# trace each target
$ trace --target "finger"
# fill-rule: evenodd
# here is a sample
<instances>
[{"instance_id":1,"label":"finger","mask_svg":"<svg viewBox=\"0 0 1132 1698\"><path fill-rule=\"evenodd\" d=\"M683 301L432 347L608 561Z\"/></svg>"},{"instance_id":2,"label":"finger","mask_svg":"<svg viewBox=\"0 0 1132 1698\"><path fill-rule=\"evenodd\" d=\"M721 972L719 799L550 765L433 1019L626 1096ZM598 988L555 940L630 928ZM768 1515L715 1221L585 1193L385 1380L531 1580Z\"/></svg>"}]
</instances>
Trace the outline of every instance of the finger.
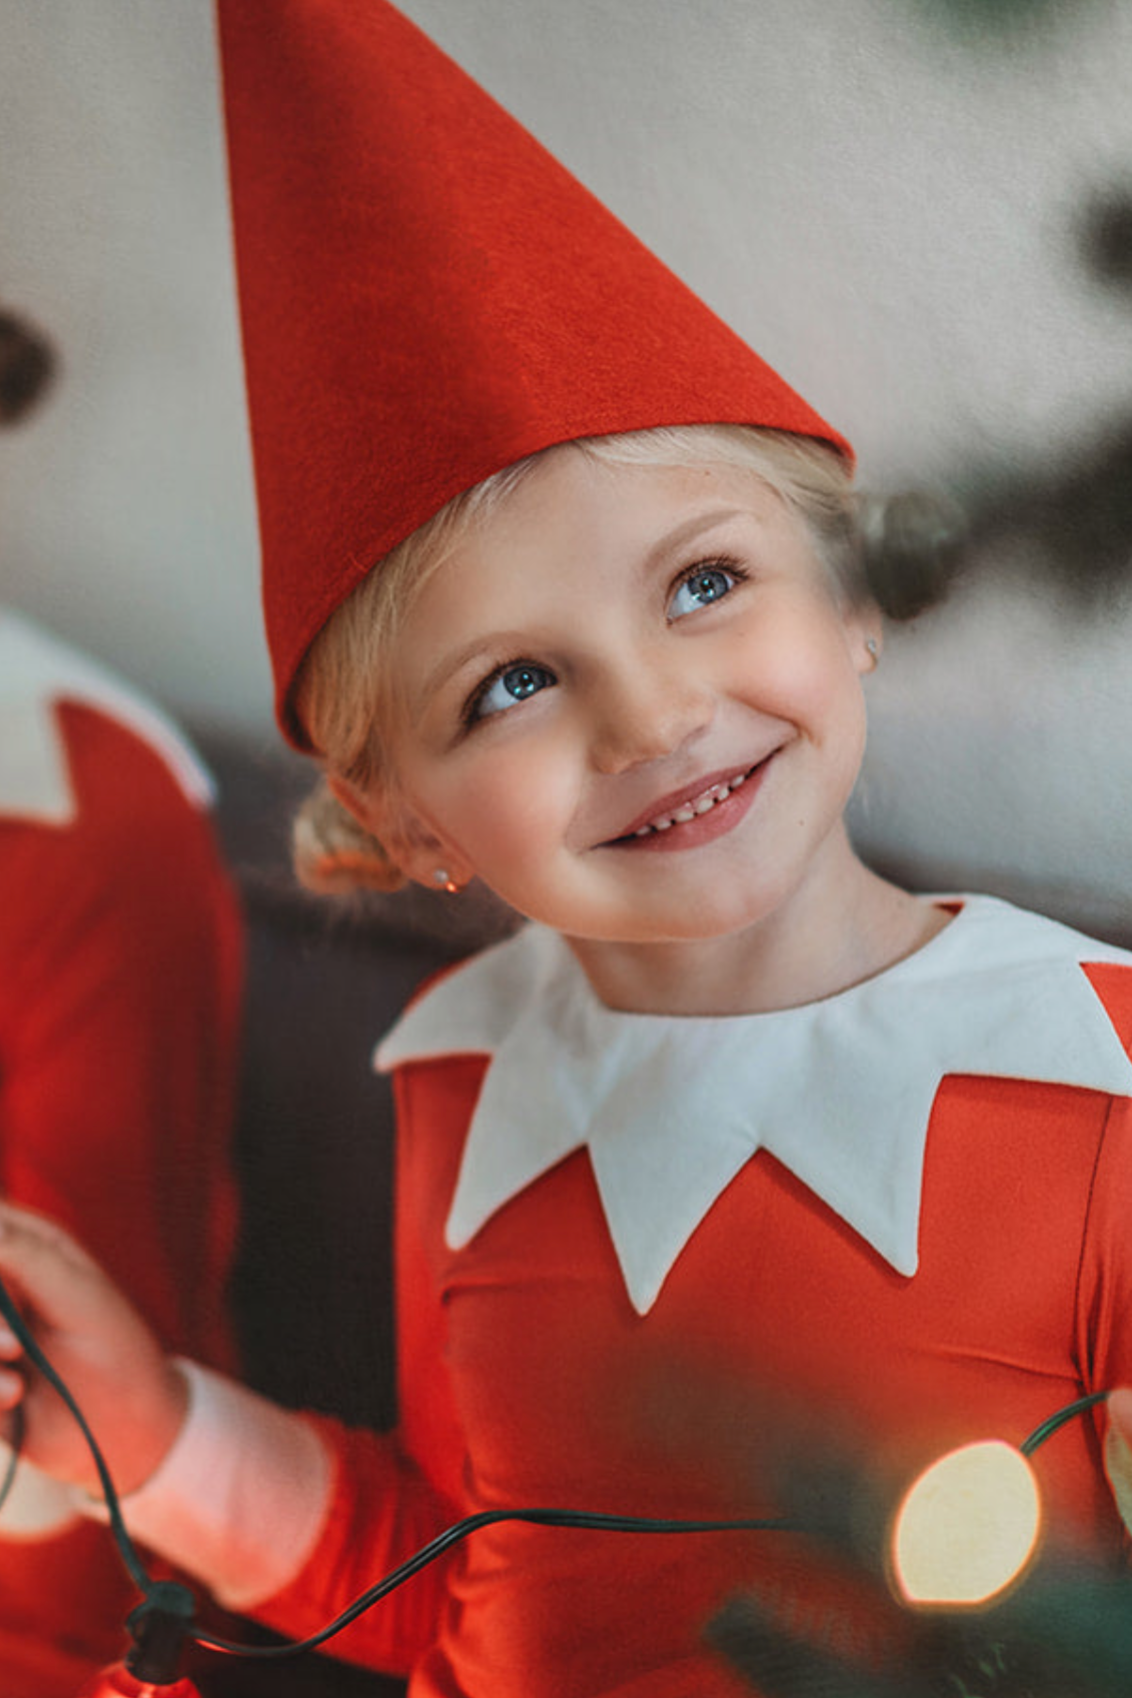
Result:
<instances>
[{"instance_id":1,"label":"finger","mask_svg":"<svg viewBox=\"0 0 1132 1698\"><path fill-rule=\"evenodd\" d=\"M39 1317L49 1325L69 1328L82 1327L105 1300L108 1283L94 1262L60 1228L42 1218L4 1203L0 1208L0 1276L33 1305Z\"/></svg>"},{"instance_id":2,"label":"finger","mask_svg":"<svg viewBox=\"0 0 1132 1698\"><path fill-rule=\"evenodd\" d=\"M45 1244L54 1245L60 1253L79 1264L96 1265L76 1239L56 1219L22 1205L0 1198L0 1237L5 1236L9 1230L17 1234L27 1233Z\"/></svg>"}]
</instances>

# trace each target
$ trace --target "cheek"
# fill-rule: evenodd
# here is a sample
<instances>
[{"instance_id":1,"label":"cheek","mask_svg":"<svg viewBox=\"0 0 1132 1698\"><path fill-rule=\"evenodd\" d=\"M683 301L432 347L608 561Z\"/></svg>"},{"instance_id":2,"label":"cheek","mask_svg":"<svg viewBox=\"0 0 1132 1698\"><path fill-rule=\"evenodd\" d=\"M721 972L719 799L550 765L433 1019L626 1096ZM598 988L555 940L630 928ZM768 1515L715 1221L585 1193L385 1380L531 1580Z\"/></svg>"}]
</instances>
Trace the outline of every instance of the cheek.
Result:
<instances>
[{"instance_id":1,"label":"cheek","mask_svg":"<svg viewBox=\"0 0 1132 1698\"><path fill-rule=\"evenodd\" d=\"M819 756L832 799L843 807L855 784L864 755L866 735L866 711L861 679L855 666L848 632L838 619L828 619L821 625L802 620L791 629L779 629L774 642L761 656L762 681L751 686L762 708L795 728L804 743Z\"/></svg>"},{"instance_id":2,"label":"cheek","mask_svg":"<svg viewBox=\"0 0 1132 1698\"><path fill-rule=\"evenodd\" d=\"M541 743L537 749L517 740L513 747L497 747L468 759L457 772L445 773L422 797L435 823L476 861L520 855L527 851L544 854L549 840L562 838L576 806L576 788L568 767Z\"/></svg>"},{"instance_id":3,"label":"cheek","mask_svg":"<svg viewBox=\"0 0 1132 1698\"><path fill-rule=\"evenodd\" d=\"M864 708L859 676L853 662L850 633L824 600L815 606L804 605L783 610L777 619L762 624L748 643L737 640L731 665L754 699L760 700L765 710L783 719L815 730L846 713L853 717Z\"/></svg>"}]
</instances>

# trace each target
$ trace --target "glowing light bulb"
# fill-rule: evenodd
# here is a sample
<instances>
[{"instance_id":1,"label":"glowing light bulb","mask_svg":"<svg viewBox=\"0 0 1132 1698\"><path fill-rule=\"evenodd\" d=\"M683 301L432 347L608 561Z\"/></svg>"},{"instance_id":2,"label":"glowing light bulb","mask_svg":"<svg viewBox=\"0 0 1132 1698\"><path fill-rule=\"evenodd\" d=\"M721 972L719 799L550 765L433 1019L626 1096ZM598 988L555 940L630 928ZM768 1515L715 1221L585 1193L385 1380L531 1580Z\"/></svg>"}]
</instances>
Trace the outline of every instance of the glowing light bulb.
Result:
<instances>
[{"instance_id":1,"label":"glowing light bulb","mask_svg":"<svg viewBox=\"0 0 1132 1698\"><path fill-rule=\"evenodd\" d=\"M81 1688L76 1698L201 1698L197 1688L188 1678L178 1679L171 1683L156 1683L133 1676L124 1665L120 1663L97 1674Z\"/></svg>"},{"instance_id":2,"label":"glowing light bulb","mask_svg":"<svg viewBox=\"0 0 1132 1698\"><path fill-rule=\"evenodd\" d=\"M911 1486L898 1511L893 1530L892 1555L895 1583L905 1602L920 1605L975 1605L987 1602L1008 1587L1025 1568L1037 1545L1041 1514L1037 1484L1029 1464L1021 1452L1000 1440L970 1443L935 1462Z\"/></svg>"}]
</instances>

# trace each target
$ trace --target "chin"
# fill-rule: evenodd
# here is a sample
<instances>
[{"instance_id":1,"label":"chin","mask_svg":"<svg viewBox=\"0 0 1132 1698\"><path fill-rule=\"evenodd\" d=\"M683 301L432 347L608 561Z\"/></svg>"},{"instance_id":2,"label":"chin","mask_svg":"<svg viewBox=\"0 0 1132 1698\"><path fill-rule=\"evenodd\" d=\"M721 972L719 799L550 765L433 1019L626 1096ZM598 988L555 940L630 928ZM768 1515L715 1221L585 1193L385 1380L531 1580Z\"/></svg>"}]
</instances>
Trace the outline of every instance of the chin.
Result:
<instances>
[{"instance_id":1,"label":"chin","mask_svg":"<svg viewBox=\"0 0 1132 1698\"><path fill-rule=\"evenodd\" d=\"M746 901L725 906L714 903L681 912L640 916L612 915L603 923L595 917L589 924L565 924L549 919L544 922L567 935L598 943L645 946L707 943L742 934L766 919L776 905Z\"/></svg>"}]
</instances>

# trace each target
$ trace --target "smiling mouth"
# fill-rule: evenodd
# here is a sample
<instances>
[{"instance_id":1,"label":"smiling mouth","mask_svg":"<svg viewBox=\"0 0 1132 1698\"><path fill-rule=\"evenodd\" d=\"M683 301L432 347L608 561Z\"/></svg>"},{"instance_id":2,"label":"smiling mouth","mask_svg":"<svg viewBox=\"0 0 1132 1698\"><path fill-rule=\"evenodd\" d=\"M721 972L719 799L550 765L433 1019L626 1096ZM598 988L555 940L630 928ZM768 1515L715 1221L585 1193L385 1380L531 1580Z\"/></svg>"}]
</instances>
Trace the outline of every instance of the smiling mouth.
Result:
<instances>
[{"instance_id":1,"label":"smiling mouth","mask_svg":"<svg viewBox=\"0 0 1132 1698\"><path fill-rule=\"evenodd\" d=\"M699 796L693 798L670 813L661 815L637 829L632 835L637 838L669 830L674 826L688 823L711 810L744 784L750 775L749 771L726 783L713 784Z\"/></svg>"},{"instance_id":2,"label":"smiling mouth","mask_svg":"<svg viewBox=\"0 0 1132 1698\"><path fill-rule=\"evenodd\" d=\"M742 787L765 763L760 763L728 780L711 784L698 794L689 798L677 807L659 814L623 836L610 840L611 844L631 844L638 840L661 836L676 827L685 826L710 813Z\"/></svg>"}]
</instances>

